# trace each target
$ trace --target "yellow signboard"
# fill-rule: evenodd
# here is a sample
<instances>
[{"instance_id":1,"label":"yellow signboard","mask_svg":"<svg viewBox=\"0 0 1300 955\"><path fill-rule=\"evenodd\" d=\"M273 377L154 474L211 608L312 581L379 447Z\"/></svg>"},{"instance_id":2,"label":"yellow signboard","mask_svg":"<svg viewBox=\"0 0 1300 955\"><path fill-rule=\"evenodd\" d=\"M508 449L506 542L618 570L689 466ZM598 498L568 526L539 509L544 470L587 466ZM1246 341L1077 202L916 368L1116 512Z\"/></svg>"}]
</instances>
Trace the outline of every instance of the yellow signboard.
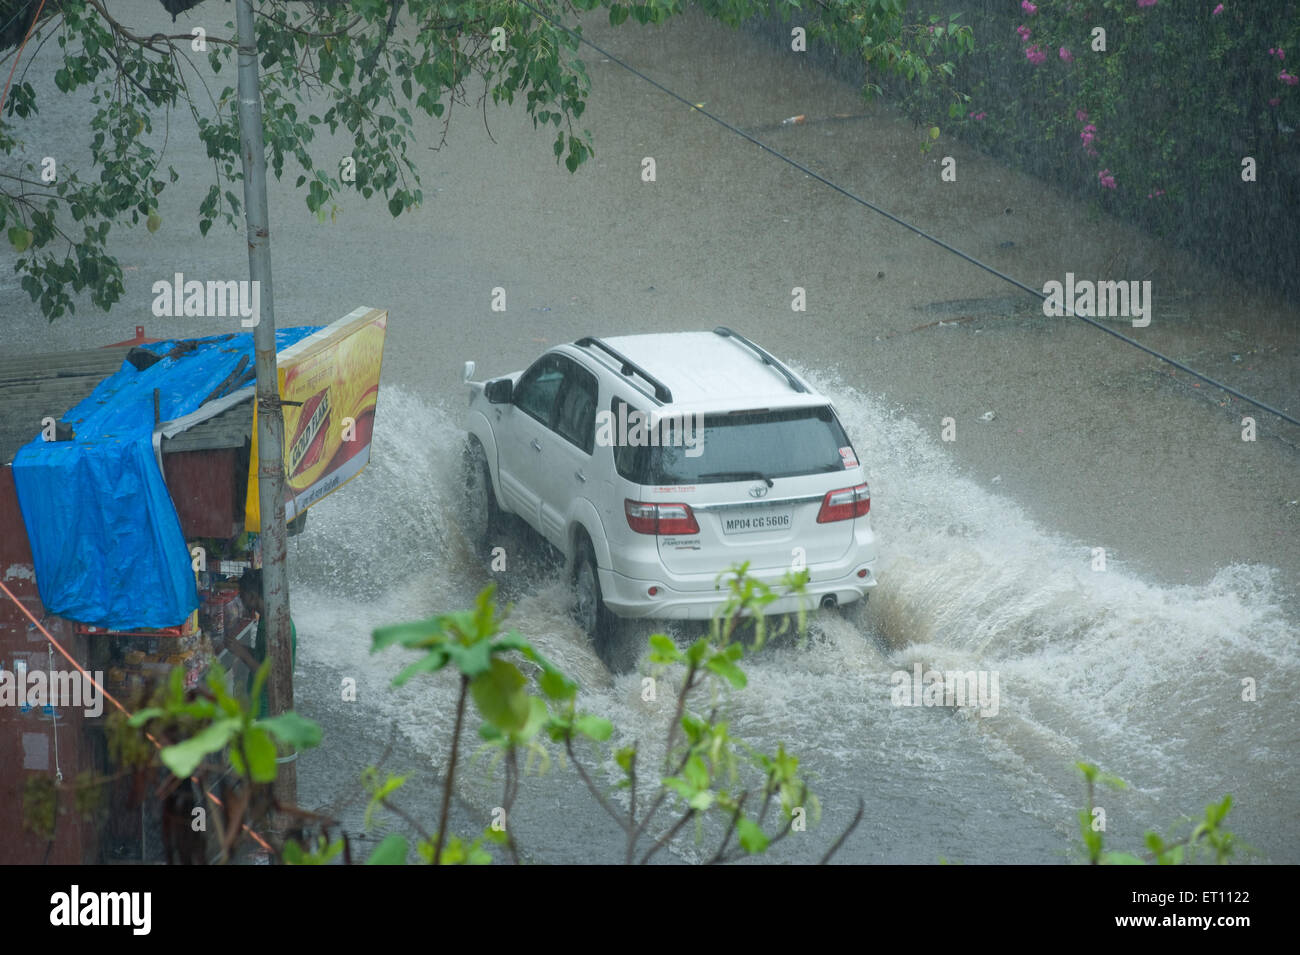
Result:
<instances>
[{"instance_id":1,"label":"yellow signboard","mask_svg":"<svg viewBox=\"0 0 1300 955\"><path fill-rule=\"evenodd\" d=\"M291 520L361 471L368 464L387 321L387 311L362 307L277 354L279 389L284 406L286 520ZM246 503L246 527L252 531L259 527L258 444L255 412Z\"/></svg>"}]
</instances>

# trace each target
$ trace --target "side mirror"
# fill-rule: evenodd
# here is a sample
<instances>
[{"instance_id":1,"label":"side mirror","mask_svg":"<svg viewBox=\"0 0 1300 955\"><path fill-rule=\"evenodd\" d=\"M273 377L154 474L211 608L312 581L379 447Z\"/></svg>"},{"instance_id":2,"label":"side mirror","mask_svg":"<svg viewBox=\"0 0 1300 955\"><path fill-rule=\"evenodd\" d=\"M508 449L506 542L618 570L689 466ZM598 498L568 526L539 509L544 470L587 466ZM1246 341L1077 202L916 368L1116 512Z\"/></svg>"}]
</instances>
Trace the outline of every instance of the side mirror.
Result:
<instances>
[{"instance_id":1,"label":"side mirror","mask_svg":"<svg viewBox=\"0 0 1300 955\"><path fill-rule=\"evenodd\" d=\"M489 402L495 404L507 404L511 402L513 391L513 383L508 377L491 381L485 385L484 394Z\"/></svg>"},{"instance_id":2,"label":"side mirror","mask_svg":"<svg viewBox=\"0 0 1300 955\"><path fill-rule=\"evenodd\" d=\"M464 363L463 376L463 382L469 382L475 373L476 365L475 361L467 361Z\"/></svg>"}]
</instances>

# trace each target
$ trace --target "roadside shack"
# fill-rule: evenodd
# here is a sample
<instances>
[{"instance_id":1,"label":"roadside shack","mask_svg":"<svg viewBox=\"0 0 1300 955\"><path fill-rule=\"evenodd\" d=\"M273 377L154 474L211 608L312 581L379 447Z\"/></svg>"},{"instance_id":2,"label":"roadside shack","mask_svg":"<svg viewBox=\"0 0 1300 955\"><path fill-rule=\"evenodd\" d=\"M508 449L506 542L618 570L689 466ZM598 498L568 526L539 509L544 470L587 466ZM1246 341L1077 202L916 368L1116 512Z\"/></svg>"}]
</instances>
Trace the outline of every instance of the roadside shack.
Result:
<instances>
[{"instance_id":1,"label":"roadside shack","mask_svg":"<svg viewBox=\"0 0 1300 955\"><path fill-rule=\"evenodd\" d=\"M9 821L7 838L0 841L0 863L99 863L156 859L160 848L141 812L124 812L121 805L78 806L73 781L108 777L111 769L103 723L116 700L133 712L146 688L176 666L184 669L187 685L196 686L214 660L238 669L224 645L227 637L251 646L257 622L239 599L239 578L247 567L259 568L252 340L248 333L175 341L150 341L138 327L136 340L103 348L0 360L0 611L0 818ZM388 313L360 307L329 326L278 330L277 357L285 421L286 512L290 534L302 532L308 507L355 476L368 462Z\"/></svg>"}]
</instances>

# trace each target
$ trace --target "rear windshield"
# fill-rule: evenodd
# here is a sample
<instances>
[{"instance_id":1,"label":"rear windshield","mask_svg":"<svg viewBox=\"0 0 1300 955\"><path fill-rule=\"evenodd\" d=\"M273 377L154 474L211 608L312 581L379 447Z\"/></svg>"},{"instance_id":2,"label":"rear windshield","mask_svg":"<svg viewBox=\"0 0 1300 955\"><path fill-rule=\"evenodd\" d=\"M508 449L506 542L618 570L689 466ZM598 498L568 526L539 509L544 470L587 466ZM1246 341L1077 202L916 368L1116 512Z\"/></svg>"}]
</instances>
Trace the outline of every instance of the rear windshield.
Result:
<instances>
[{"instance_id":1,"label":"rear windshield","mask_svg":"<svg viewBox=\"0 0 1300 955\"><path fill-rule=\"evenodd\" d=\"M705 416L702 435L685 428L678 439L670 438L658 447L615 447L616 468L622 476L639 484L683 485L753 480L760 476L774 478L842 471L846 465L840 449L852 449L842 428L829 406L809 408Z\"/></svg>"}]
</instances>

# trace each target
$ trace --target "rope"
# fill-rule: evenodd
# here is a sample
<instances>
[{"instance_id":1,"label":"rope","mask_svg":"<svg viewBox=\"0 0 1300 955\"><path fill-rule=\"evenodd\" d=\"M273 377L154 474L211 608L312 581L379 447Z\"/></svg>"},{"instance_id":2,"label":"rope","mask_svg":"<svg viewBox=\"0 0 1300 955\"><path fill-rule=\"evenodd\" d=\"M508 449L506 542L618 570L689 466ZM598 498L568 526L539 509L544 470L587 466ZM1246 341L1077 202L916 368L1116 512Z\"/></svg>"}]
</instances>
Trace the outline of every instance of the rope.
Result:
<instances>
[{"instance_id":1,"label":"rope","mask_svg":"<svg viewBox=\"0 0 1300 955\"><path fill-rule=\"evenodd\" d=\"M103 697L110 701L117 709L129 718L133 715L129 710L98 683L90 673L81 666L18 599L1 580L0 589L38 629L55 649L61 653L83 677L99 690ZM241 828L260 845L269 852L274 852L266 840L245 823L241 823ZM206 797L220 808L224 808L224 803L216 796L205 790ZM163 746L153 735L146 731L145 735L159 750ZM196 776L190 776L191 781L203 787Z\"/></svg>"}]
</instances>

